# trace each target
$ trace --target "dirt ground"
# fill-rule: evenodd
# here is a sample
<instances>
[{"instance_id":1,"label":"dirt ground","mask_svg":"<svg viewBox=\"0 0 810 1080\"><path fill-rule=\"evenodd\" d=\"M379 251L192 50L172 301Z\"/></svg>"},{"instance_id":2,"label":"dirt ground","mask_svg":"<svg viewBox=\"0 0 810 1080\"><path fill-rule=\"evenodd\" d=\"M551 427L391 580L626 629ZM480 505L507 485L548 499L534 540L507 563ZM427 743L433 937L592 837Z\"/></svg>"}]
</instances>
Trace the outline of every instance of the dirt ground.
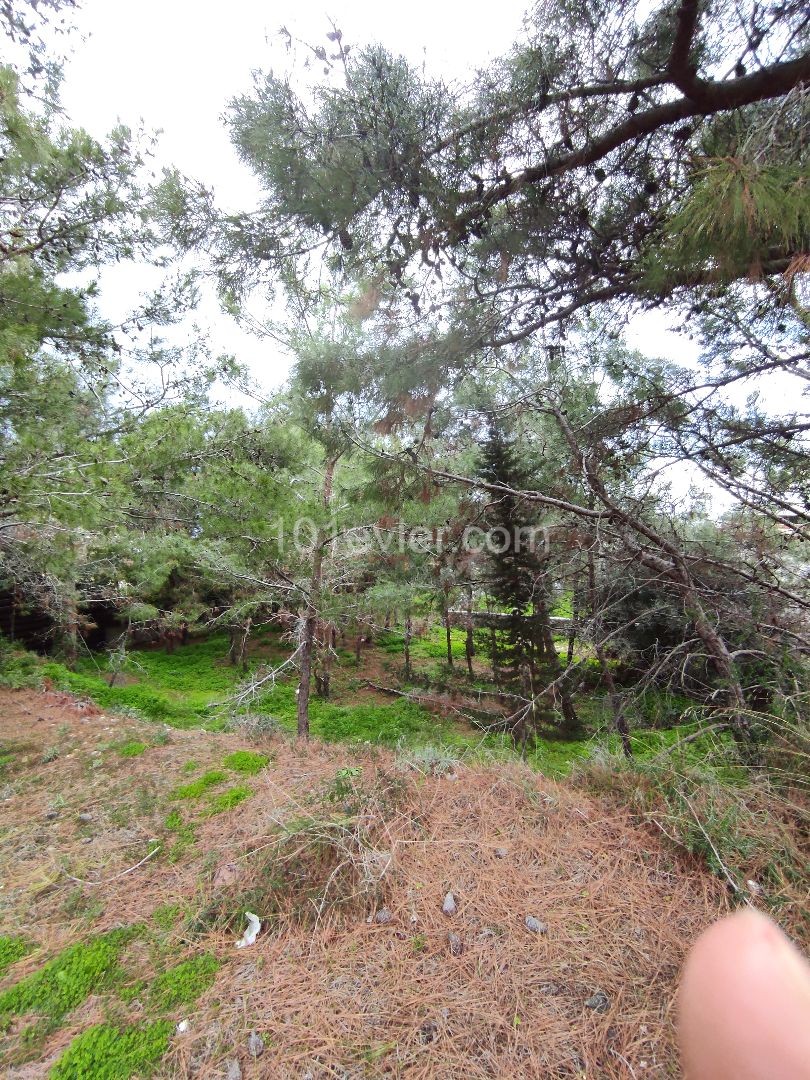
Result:
<instances>
[{"instance_id":1,"label":"dirt ground","mask_svg":"<svg viewBox=\"0 0 810 1080\"><path fill-rule=\"evenodd\" d=\"M11 752L0 786L0 916L5 934L21 934L37 947L7 972L0 989L8 987L70 943L118 926L149 920L161 905L179 904L184 915L160 943L174 962L205 950L222 961L213 984L193 1006L171 1018L188 1029L175 1035L157 1074L162 1077L337 1078L678 1077L673 1021L678 972L687 948L702 928L728 910L727 891L707 870L669 849L660 835L617 806L513 764L473 769L459 765L439 777L418 772L384 751L312 744L302 749L281 736L251 745L237 735L174 730L102 713L63 694L0 690L0 745ZM239 749L261 750L272 758L262 773L234 779L253 788L252 796L226 812L207 816L200 803L172 801L172 792ZM39 1080L77 1033L106 1014L104 1000L90 998L51 1035L39 1060L4 1070L9 1077ZM166 825L167 814L179 806L196 831L185 850ZM263 929L254 945L237 950L245 906L261 917ZM132 956L133 976L153 977L154 951ZM138 756L122 757L119 747L134 739L149 744ZM146 1007L136 999L126 1005L127 1019L143 1019Z\"/></svg>"}]
</instances>

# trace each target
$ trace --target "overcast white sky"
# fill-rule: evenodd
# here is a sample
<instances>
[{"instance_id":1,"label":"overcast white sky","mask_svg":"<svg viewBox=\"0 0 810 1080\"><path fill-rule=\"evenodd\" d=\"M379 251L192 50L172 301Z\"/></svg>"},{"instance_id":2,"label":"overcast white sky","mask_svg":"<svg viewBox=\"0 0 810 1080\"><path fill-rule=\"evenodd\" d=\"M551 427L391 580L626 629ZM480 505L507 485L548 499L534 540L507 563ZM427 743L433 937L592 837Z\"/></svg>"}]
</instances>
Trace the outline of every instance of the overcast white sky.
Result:
<instances>
[{"instance_id":1,"label":"overcast white sky","mask_svg":"<svg viewBox=\"0 0 810 1080\"><path fill-rule=\"evenodd\" d=\"M142 121L147 130L162 129L158 165L171 165L215 188L219 203L228 209L249 209L257 198L257 186L250 172L238 161L220 118L230 98L250 88L252 69L269 69L284 58L278 30L284 24L295 37L325 45L330 16L342 30L345 43L362 44L378 40L434 73L462 81L492 57L506 50L519 33L525 0L501 0L495 19L490 9L484 18L475 17L468 3L413 0L397 5L356 0L338 0L327 7L324 0L295 0L272 4L235 0L226 4L188 0L142 0L137 6L102 0L84 0L63 87L63 103L72 121L100 137L120 120L134 127ZM243 333L229 317L220 315L211 297L203 304L200 321L212 327L215 346L247 363L259 384L266 390L284 380L290 362L272 342ZM144 267L123 266L106 271L102 280L102 307L108 318L122 317L140 292L155 285L157 278Z\"/></svg>"}]
</instances>

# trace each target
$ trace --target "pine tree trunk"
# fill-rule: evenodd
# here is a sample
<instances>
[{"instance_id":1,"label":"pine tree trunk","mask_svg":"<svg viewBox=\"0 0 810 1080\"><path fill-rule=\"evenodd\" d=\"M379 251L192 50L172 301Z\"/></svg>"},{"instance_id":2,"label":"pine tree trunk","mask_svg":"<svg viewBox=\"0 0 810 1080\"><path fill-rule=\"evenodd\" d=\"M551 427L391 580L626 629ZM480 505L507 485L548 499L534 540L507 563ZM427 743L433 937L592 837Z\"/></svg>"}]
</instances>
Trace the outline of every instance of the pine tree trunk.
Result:
<instances>
[{"instance_id":1,"label":"pine tree trunk","mask_svg":"<svg viewBox=\"0 0 810 1080\"><path fill-rule=\"evenodd\" d=\"M312 569L308 601L302 616L302 638L300 644L300 678L297 697L297 739L304 741L309 739L309 714L308 710L311 688L314 654L317 636L317 626L323 579L323 567L324 549L328 538L326 528L320 527L316 530ZM331 457L326 460L322 498L323 508L328 509L332 496L334 473L338 458Z\"/></svg>"},{"instance_id":2,"label":"pine tree trunk","mask_svg":"<svg viewBox=\"0 0 810 1080\"><path fill-rule=\"evenodd\" d=\"M247 672L247 648L252 622L250 616L247 620L242 632L238 650L237 663L240 665L243 672Z\"/></svg>"},{"instance_id":3,"label":"pine tree trunk","mask_svg":"<svg viewBox=\"0 0 810 1080\"><path fill-rule=\"evenodd\" d=\"M412 637L412 622L409 614L405 621L404 650L404 678L406 682L410 682L412 677L410 648Z\"/></svg>"},{"instance_id":4,"label":"pine tree trunk","mask_svg":"<svg viewBox=\"0 0 810 1080\"><path fill-rule=\"evenodd\" d=\"M303 626L303 636L301 644L300 675L299 686L297 692L297 739L304 741L309 739L309 716L308 709L311 685L312 661L316 624L315 612L310 607L305 616Z\"/></svg>"},{"instance_id":5,"label":"pine tree trunk","mask_svg":"<svg viewBox=\"0 0 810 1080\"><path fill-rule=\"evenodd\" d=\"M469 677L473 680L474 674L473 666L474 646L473 621L472 605L473 607L473 594L472 585L467 585L467 592L466 632L465 643L465 653Z\"/></svg>"},{"instance_id":6,"label":"pine tree trunk","mask_svg":"<svg viewBox=\"0 0 810 1080\"><path fill-rule=\"evenodd\" d=\"M62 619L61 644L65 666L73 671L78 658L78 608L75 591L71 593L65 600L64 611Z\"/></svg>"},{"instance_id":7,"label":"pine tree trunk","mask_svg":"<svg viewBox=\"0 0 810 1080\"><path fill-rule=\"evenodd\" d=\"M535 612L539 624L544 647L545 659L551 672L555 686L555 691L563 717L562 732L568 736L573 736L581 732L582 725L574 706L571 696L561 677L564 671L557 654L545 599L541 597L535 603Z\"/></svg>"},{"instance_id":8,"label":"pine tree trunk","mask_svg":"<svg viewBox=\"0 0 810 1080\"><path fill-rule=\"evenodd\" d=\"M572 603L572 616L568 635L566 661L565 666L569 667L573 664L575 645L578 631L580 616L580 609L579 592L575 587L573 594Z\"/></svg>"},{"instance_id":9,"label":"pine tree trunk","mask_svg":"<svg viewBox=\"0 0 810 1080\"><path fill-rule=\"evenodd\" d=\"M446 637L446 641L447 663L449 668L453 669L452 641L450 618L449 605L446 601L445 605L444 618Z\"/></svg>"},{"instance_id":10,"label":"pine tree trunk","mask_svg":"<svg viewBox=\"0 0 810 1080\"><path fill-rule=\"evenodd\" d=\"M627 721L621 696L618 692L601 639L598 629L594 636L594 645L600 667L602 681L607 691L615 726L621 739L624 755L629 759L633 757L632 745L630 739ZM591 547L588 551L588 589L591 618L595 620L596 612L596 587L595 564Z\"/></svg>"}]
</instances>

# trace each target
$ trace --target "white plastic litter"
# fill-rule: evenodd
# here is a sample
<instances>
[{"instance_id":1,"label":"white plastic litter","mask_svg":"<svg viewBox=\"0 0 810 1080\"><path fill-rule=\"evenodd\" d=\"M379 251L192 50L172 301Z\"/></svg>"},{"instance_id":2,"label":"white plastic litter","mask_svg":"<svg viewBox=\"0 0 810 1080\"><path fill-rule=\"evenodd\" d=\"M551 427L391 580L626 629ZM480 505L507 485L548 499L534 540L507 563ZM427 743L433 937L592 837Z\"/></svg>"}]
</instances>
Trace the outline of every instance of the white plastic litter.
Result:
<instances>
[{"instance_id":1,"label":"white plastic litter","mask_svg":"<svg viewBox=\"0 0 810 1080\"><path fill-rule=\"evenodd\" d=\"M237 942L236 948L243 948L254 944L257 937L261 929L261 923L258 917L252 913L246 910L245 914L249 924L240 941Z\"/></svg>"},{"instance_id":2,"label":"white plastic litter","mask_svg":"<svg viewBox=\"0 0 810 1080\"><path fill-rule=\"evenodd\" d=\"M176 1026L176 1034L183 1034L189 1031L190 1025L188 1020L181 1020Z\"/></svg>"}]
</instances>

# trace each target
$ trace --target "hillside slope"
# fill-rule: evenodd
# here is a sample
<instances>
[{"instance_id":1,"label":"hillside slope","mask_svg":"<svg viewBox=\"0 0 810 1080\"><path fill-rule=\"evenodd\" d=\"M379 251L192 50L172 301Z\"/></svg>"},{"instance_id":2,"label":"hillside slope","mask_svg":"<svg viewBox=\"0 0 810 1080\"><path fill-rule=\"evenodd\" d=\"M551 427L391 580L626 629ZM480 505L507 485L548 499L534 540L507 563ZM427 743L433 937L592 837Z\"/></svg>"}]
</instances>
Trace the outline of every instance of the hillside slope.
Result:
<instances>
[{"instance_id":1,"label":"hillside slope","mask_svg":"<svg viewBox=\"0 0 810 1080\"><path fill-rule=\"evenodd\" d=\"M675 983L686 949L702 927L727 910L727 893L714 876L668 848L660 834L617 805L514 764L469 768L415 753L409 759L376 748L294 744L281 736L249 745L237 735L173 729L102 713L64 694L0 691L0 744L6 750L0 796L2 914L0 1016L7 1030L0 1065L14 1078L153 1075L164 1077L443 1077L666 1077L678 1075L673 1030ZM263 928L255 944L237 950L247 909L259 915Z\"/></svg>"}]
</instances>

